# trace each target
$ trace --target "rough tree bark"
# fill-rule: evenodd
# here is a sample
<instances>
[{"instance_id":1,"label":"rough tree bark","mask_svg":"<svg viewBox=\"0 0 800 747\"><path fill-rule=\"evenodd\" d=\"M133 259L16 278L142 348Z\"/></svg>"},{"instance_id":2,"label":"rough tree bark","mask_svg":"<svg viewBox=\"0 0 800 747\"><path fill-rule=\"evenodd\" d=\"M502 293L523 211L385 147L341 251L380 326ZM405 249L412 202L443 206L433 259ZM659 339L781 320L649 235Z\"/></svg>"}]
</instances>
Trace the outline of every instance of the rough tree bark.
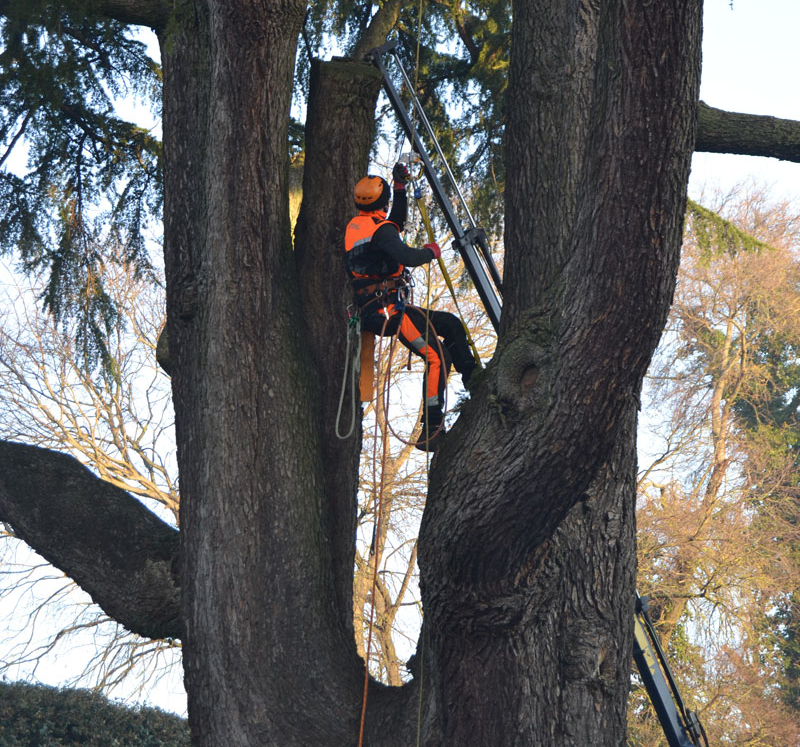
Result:
<instances>
[{"instance_id":1,"label":"rough tree bark","mask_svg":"<svg viewBox=\"0 0 800 747\"><path fill-rule=\"evenodd\" d=\"M181 483L182 595L184 666L193 741L196 745L346 744L356 729L360 668L352 639L332 603L333 577L320 426L319 393L309 352L289 229L287 186L287 126L296 40L305 8L299 0L253 3L212 1L207 3L182 3L162 47L164 68L165 238L169 332Z\"/></svg>"},{"instance_id":2,"label":"rough tree bark","mask_svg":"<svg viewBox=\"0 0 800 747\"><path fill-rule=\"evenodd\" d=\"M347 306L352 302L352 293L347 284L342 247L345 228L353 208L351 192L345 185L353 184L367 172L369 149L374 137L374 111L380 86L380 76L375 66L354 60L339 59L329 62L312 62L306 135L307 154L304 171L303 200L295 229L295 251L300 283L300 296L304 312L304 329L314 370L319 404L317 428L323 433L321 461L324 466L326 523L329 527L338 612L344 625L352 629L353 545L356 523L360 429L347 440L336 439L332 427L337 417L341 380L337 373L343 362L346 345ZM345 414L352 404L349 398L343 404Z\"/></svg>"},{"instance_id":3,"label":"rough tree bark","mask_svg":"<svg viewBox=\"0 0 800 747\"><path fill-rule=\"evenodd\" d=\"M700 101L699 110L698 135L695 147L697 151L773 157L791 161L800 161L800 122L772 117L732 112L716 109Z\"/></svg>"},{"instance_id":4,"label":"rough tree bark","mask_svg":"<svg viewBox=\"0 0 800 747\"><path fill-rule=\"evenodd\" d=\"M423 745L619 745L624 738L635 566L633 509L636 412L640 382L663 325L675 280L689 158L695 143L701 0L651 4L621 2L554 4L545 0L517 0L514 9L508 127L505 308L497 356L436 457L420 541L424 622ZM349 186L365 165L376 84L374 73L357 61L315 64L303 204L293 253L287 206L287 126L296 37L305 11L301 0L180 0L174 3L98 0L97 5L125 20L148 18L160 35L164 65L165 243L169 327L181 486L181 620L190 720L194 745L337 747L356 744L363 666L356 654L350 612L356 442L333 443L330 393L339 386L347 286L337 248L349 210ZM419 681L400 688L370 687L366 744L381 747L414 743ZM0 519L24 530L34 549L47 550L50 533L22 499L41 490L32 480L2 487L19 495L0 501ZM144 559L166 560L144 543ZM174 580L162 574L164 589L175 597ZM147 519L131 515L131 523L146 530Z\"/></svg>"},{"instance_id":5,"label":"rough tree bark","mask_svg":"<svg viewBox=\"0 0 800 747\"><path fill-rule=\"evenodd\" d=\"M181 633L179 612L180 592L178 577L178 532L159 519L138 500L123 490L98 478L71 456L35 446L0 441L0 517L13 524L15 534L76 582L106 613L132 632L151 638L179 638Z\"/></svg>"},{"instance_id":6,"label":"rough tree bark","mask_svg":"<svg viewBox=\"0 0 800 747\"><path fill-rule=\"evenodd\" d=\"M434 655L433 669L447 744L619 744L624 741L626 684L631 652L635 562L634 514L635 424L640 384L666 318L676 275L699 80L700 2L688 0L656 7L613 2L577 7L541 2L515 2L507 138L505 301L500 343L484 385L438 453L420 539L420 563L426 619Z\"/></svg>"}]
</instances>

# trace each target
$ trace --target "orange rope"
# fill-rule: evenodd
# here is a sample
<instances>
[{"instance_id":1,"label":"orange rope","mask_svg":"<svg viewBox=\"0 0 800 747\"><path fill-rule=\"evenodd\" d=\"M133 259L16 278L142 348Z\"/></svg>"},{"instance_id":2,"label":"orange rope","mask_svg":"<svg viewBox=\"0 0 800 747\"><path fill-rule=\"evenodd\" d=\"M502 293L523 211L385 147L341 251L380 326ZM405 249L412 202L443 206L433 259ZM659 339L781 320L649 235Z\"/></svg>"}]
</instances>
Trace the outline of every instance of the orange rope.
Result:
<instances>
[{"instance_id":1,"label":"orange rope","mask_svg":"<svg viewBox=\"0 0 800 747\"><path fill-rule=\"evenodd\" d=\"M358 747L363 747L363 742L369 682L369 664L373 634L376 600L378 566L381 554L378 549L382 527L383 497L385 468L388 454L388 432L386 426L382 430L382 452L381 459L380 480L377 479L376 468L377 461L376 457L378 434L380 405L382 398L379 385L375 403L375 432L373 440L373 504L375 515L374 533L371 546L370 553L373 557L373 571L370 601L370 613L367 644L365 651L365 670ZM379 361L382 353L382 339L389 319L387 316L379 337L378 352L377 356ZM390 387L390 369L381 376L385 390ZM388 425L388 411L383 409L384 423ZM391 362L392 343L390 350L389 366ZM377 483L378 489L374 490Z\"/></svg>"},{"instance_id":2,"label":"orange rope","mask_svg":"<svg viewBox=\"0 0 800 747\"><path fill-rule=\"evenodd\" d=\"M390 402L391 376L391 366L397 338L396 334L391 336L388 357L385 368L381 370L379 384L376 388L375 407L375 425L372 450L373 492L373 510L375 514L374 532L370 552L373 557L373 569L370 599L370 612L367 642L365 650L365 670L359 733L358 747L363 747L363 743L369 683L369 662L371 653L375 614L378 567L381 554L378 550L382 531L384 480L388 451L388 436L390 431L398 440L407 445L411 443L401 438L393 429L388 415ZM441 342L430 319L426 308L426 345L428 345L428 335L431 329L439 349L440 357L444 365L445 359ZM380 480L377 474L377 451L379 415L382 409L384 424L382 430L382 449L380 465ZM383 338L389 319L387 315L378 339L377 359L381 360ZM444 426L443 420L432 435L425 435L428 440L440 432ZM429 455L426 457L426 474L429 467Z\"/></svg>"}]
</instances>

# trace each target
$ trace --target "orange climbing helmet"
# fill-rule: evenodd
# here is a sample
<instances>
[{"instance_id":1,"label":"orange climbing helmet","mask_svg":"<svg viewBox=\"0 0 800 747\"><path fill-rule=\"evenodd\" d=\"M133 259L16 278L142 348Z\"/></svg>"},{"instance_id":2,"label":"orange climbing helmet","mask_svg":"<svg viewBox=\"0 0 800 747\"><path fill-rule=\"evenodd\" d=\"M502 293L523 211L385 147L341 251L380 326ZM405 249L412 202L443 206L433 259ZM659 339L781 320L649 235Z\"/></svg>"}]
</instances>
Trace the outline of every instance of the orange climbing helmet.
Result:
<instances>
[{"instance_id":1,"label":"orange climbing helmet","mask_svg":"<svg viewBox=\"0 0 800 747\"><path fill-rule=\"evenodd\" d=\"M386 180L378 176L369 175L359 180L356 184L354 190L354 199L356 206L359 210L366 211L376 210L384 207L388 204L390 195L390 187Z\"/></svg>"}]
</instances>

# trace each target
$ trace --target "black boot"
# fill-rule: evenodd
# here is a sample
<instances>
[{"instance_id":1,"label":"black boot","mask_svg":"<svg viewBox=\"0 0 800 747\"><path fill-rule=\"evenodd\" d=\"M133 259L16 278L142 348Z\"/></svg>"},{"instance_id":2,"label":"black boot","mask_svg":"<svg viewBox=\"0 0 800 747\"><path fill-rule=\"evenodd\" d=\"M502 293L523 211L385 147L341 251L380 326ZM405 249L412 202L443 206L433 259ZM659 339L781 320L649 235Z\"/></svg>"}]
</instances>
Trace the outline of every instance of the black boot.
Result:
<instances>
[{"instance_id":1,"label":"black boot","mask_svg":"<svg viewBox=\"0 0 800 747\"><path fill-rule=\"evenodd\" d=\"M449 355L457 372L461 375L464 388L469 391L469 383L473 373L477 368L477 363L469 346L465 339L449 345L447 348Z\"/></svg>"},{"instance_id":2,"label":"black boot","mask_svg":"<svg viewBox=\"0 0 800 747\"><path fill-rule=\"evenodd\" d=\"M421 430L420 435L415 444L415 448L425 451L432 452L440 445L446 432L445 430L443 414L440 408L436 408L430 407L423 415L421 422Z\"/></svg>"}]
</instances>

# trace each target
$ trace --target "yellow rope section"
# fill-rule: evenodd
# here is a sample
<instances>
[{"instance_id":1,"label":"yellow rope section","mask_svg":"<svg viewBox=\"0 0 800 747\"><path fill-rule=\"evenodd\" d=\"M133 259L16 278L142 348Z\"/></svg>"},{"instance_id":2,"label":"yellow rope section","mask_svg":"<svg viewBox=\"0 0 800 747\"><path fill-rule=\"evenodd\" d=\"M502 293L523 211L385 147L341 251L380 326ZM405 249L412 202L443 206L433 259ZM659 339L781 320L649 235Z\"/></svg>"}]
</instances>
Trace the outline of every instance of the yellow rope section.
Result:
<instances>
[{"instance_id":1,"label":"yellow rope section","mask_svg":"<svg viewBox=\"0 0 800 747\"><path fill-rule=\"evenodd\" d=\"M414 93L416 93L418 88L418 76L420 56L421 40L421 28L423 12L423 0L420 0L419 4L418 15L417 41L416 50L415 68Z\"/></svg>"},{"instance_id":2,"label":"yellow rope section","mask_svg":"<svg viewBox=\"0 0 800 747\"><path fill-rule=\"evenodd\" d=\"M458 303L456 293L451 278L444 262L440 256L437 263L452 297L456 310L465 332L469 344L479 368L483 368L476 345L467 326ZM429 243L435 243L435 237L428 213L424 202L421 197L418 198L414 197L425 227Z\"/></svg>"},{"instance_id":3,"label":"yellow rope section","mask_svg":"<svg viewBox=\"0 0 800 747\"><path fill-rule=\"evenodd\" d=\"M443 277L451 294L458 315L479 368L483 368L476 346L459 307L455 290L444 261L439 256L438 264ZM416 54L414 78L414 94L418 93L418 81L421 41L421 28L423 13L423 0L419 1ZM415 201L421 215L426 231L429 243L436 243L435 237L425 204L421 197L417 198L415 188ZM416 106L412 110L412 122L416 111Z\"/></svg>"}]
</instances>

